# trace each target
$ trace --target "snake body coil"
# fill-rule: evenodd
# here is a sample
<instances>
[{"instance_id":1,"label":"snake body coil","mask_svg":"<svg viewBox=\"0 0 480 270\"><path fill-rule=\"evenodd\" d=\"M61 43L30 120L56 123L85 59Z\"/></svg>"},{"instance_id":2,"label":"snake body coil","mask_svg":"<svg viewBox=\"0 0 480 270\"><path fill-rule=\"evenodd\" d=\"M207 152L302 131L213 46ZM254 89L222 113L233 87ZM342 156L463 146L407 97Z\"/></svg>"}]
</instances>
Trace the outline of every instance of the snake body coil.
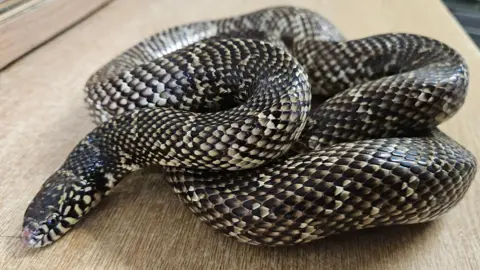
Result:
<instances>
[{"instance_id":1,"label":"snake body coil","mask_svg":"<svg viewBox=\"0 0 480 270\"><path fill-rule=\"evenodd\" d=\"M45 183L26 211L22 236L27 245L34 247L44 246L58 239L83 217L129 173L148 166L159 165L164 167L167 180L184 203L207 224L242 242L259 245L287 245L307 242L342 232L380 226L427 222L448 211L462 199L476 173L476 160L470 152L436 128L459 110L465 99L469 74L463 58L454 50L442 43L426 37L409 34L384 34L348 41L325 19L312 11L293 7L273 7L237 17L178 26L152 36L123 53L94 74L86 84L87 101L93 118L98 126L75 147L64 163Z\"/></svg>"}]
</instances>

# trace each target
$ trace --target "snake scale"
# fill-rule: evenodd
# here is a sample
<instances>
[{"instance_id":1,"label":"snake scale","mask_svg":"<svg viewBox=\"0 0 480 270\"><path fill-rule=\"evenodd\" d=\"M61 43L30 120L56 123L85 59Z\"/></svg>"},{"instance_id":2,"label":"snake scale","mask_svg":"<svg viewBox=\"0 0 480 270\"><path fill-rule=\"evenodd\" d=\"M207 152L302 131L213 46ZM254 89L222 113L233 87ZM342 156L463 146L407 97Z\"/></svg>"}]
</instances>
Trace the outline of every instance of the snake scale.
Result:
<instances>
[{"instance_id":1,"label":"snake scale","mask_svg":"<svg viewBox=\"0 0 480 270\"><path fill-rule=\"evenodd\" d=\"M172 27L145 39L124 52L93 74L86 83L86 101L97 127L82 139L58 169L45 182L26 210L21 238L30 247L41 247L56 241L68 231L105 197L124 178L132 172L150 166L162 166L167 180L179 197L202 221L226 235L245 243L270 246L305 243L338 233L375 227L428 222L447 212L464 197L476 173L477 161L471 153L436 127L452 117L465 102L468 84L468 68L462 56L449 46L428 37L404 33L387 33L347 41L332 24L320 15L304 8L277 5L234 17L192 23Z\"/></svg>"}]
</instances>

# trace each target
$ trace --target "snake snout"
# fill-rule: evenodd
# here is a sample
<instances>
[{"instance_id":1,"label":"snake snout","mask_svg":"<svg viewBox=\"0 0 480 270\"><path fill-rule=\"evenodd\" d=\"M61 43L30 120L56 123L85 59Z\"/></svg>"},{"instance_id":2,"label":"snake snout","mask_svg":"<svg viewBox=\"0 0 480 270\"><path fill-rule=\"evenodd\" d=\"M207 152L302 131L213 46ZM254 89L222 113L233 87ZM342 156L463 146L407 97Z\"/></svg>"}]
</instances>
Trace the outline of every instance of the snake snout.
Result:
<instances>
[{"instance_id":1,"label":"snake snout","mask_svg":"<svg viewBox=\"0 0 480 270\"><path fill-rule=\"evenodd\" d=\"M20 236L22 240L23 243L28 247L35 247L39 245L41 245L41 239L39 231L37 226L32 223L26 223L28 224L24 226Z\"/></svg>"},{"instance_id":2,"label":"snake snout","mask_svg":"<svg viewBox=\"0 0 480 270\"><path fill-rule=\"evenodd\" d=\"M29 247L42 247L54 242L66 233L76 222L82 213L83 209L88 207L85 197L78 202L79 196L77 192L81 192L82 188L79 186L80 182L72 172L64 170L59 170L50 176L34 198L30 203L24 215L23 229L21 233L21 237L24 243Z\"/></svg>"},{"instance_id":3,"label":"snake snout","mask_svg":"<svg viewBox=\"0 0 480 270\"><path fill-rule=\"evenodd\" d=\"M63 220L64 218L55 213L49 213L43 219L35 220L30 218L26 218L24 222L22 231L20 236L23 242L26 246L31 248L42 247L50 244L57 240L69 230L70 226L66 225Z\"/></svg>"}]
</instances>

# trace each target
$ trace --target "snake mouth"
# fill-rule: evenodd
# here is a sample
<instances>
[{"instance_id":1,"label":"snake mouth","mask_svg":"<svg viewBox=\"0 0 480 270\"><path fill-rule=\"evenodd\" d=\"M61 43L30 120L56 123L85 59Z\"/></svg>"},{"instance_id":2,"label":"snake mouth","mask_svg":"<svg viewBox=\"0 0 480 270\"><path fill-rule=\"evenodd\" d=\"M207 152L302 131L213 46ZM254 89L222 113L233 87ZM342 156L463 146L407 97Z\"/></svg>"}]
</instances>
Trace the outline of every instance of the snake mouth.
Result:
<instances>
[{"instance_id":1,"label":"snake mouth","mask_svg":"<svg viewBox=\"0 0 480 270\"><path fill-rule=\"evenodd\" d=\"M34 223L28 223L28 224L24 226L20 236L22 240L22 241L28 248L39 247L44 246L50 244L50 242L43 240L45 239L44 235L40 231L38 226L33 224Z\"/></svg>"},{"instance_id":2,"label":"snake mouth","mask_svg":"<svg viewBox=\"0 0 480 270\"><path fill-rule=\"evenodd\" d=\"M23 242L27 247L32 248L37 248L46 246L51 244L57 240L61 237L68 231L72 228L68 227L64 227L58 224L56 227L50 227L46 224L39 224L34 221L30 221L32 222L25 223L20 236Z\"/></svg>"}]
</instances>

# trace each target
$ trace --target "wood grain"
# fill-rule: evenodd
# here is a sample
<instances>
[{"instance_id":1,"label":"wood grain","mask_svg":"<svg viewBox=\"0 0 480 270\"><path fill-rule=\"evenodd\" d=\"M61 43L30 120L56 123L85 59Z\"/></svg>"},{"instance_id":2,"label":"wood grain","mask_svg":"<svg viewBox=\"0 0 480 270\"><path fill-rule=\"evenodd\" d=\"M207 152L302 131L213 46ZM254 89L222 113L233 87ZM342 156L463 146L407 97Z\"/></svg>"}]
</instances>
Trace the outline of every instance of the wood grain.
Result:
<instances>
[{"instance_id":1,"label":"wood grain","mask_svg":"<svg viewBox=\"0 0 480 270\"><path fill-rule=\"evenodd\" d=\"M30 0L23 3L12 3L12 8L0 14L0 69L7 65L67 28L96 10L111 0Z\"/></svg>"},{"instance_id":2,"label":"wood grain","mask_svg":"<svg viewBox=\"0 0 480 270\"><path fill-rule=\"evenodd\" d=\"M410 32L429 36L445 42L460 51L467 59L471 72L470 92L466 104L457 115L441 128L480 157L480 118L478 110L480 79L480 58L479 51L441 3L436 0L344 0L258 1L254 0L234 1L143 0L139 1L117 0L93 16L9 67L0 74L0 120L2 124L0 134L0 269L281 269L480 269L480 209L480 185L477 177L463 201L453 210L435 222L423 225L376 229L342 235L300 246L285 248L260 248L238 243L219 234L200 222L181 204L164 181L160 172L139 172L125 180L114 193L68 235L51 247L38 250L27 250L18 238L22 221L23 211L42 183L61 163L72 148L94 126L88 117L83 101L82 87L91 73L120 52L148 35L174 25L199 20L223 17L252 11L263 7L282 4L294 4L315 10L323 14L339 27L349 39L387 32Z\"/></svg>"}]
</instances>

